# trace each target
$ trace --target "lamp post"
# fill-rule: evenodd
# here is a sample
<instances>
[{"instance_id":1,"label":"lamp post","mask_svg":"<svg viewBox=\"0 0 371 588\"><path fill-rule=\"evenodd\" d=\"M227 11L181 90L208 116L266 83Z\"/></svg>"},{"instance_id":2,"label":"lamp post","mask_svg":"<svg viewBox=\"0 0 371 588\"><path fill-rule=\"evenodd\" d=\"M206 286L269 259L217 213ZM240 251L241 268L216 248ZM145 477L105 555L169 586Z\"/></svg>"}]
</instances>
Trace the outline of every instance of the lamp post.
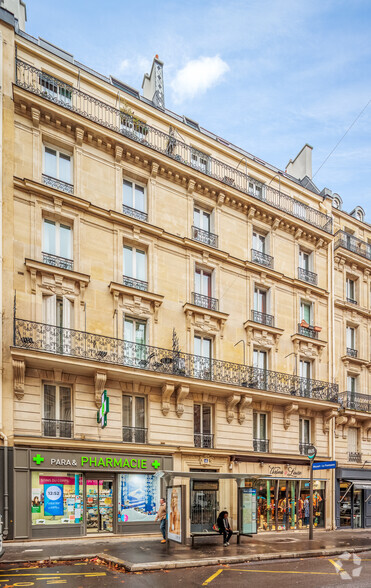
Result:
<instances>
[{"instance_id":1,"label":"lamp post","mask_svg":"<svg viewBox=\"0 0 371 588\"><path fill-rule=\"evenodd\" d=\"M307 455L310 461L310 489L309 512L309 540L313 540L313 463L316 456L317 452L316 448L312 445L310 445L307 450Z\"/></svg>"}]
</instances>

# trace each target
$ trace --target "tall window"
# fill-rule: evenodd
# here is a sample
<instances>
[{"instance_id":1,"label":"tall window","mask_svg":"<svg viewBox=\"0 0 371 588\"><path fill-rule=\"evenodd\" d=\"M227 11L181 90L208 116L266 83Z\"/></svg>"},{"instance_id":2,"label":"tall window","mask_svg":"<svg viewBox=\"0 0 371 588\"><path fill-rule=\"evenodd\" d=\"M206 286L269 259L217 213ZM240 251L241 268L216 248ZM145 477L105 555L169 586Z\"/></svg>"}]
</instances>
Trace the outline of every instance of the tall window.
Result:
<instances>
[{"instance_id":1,"label":"tall window","mask_svg":"<svg viewBox=\"0 0 371 588\"><path fill-rule=\"evenodd\" d=\"M212 340L208 338L200 336L194 336L194 352L195 356L194 363L194 367L195 377L197 378L210 380L212 375L211 372L212 346Z\"/></svg>"},{"instance_id":2,"label":"tall window","mask_svg":"<svg viewBox=\"0 0 371 588\"><path fill-rule=\"evenodd\" d=\"M196 267L195 272L195 292L204 296L211 297L212 295L212 271Z\"/></svg>"},{"instance_id":3,"label":"tall window","mask_svg":"<svg viewBox=\"0 0 371 588\"><path fill-rule=\"evenodd\" d=\"M300 372L299 374L301 379L300 382L300 390L301 396L310 397L311 395L311 386L312 366L311 362L306 360L300 360L299 368Z\"/></svg>"},{"instance_id":4,"label":"tall window","mask_svg":"<svg viewBox=\"0 0 371 588\"><path fill-rule=\"evenodd\" d=\"M310 271L311 269L311 254L307 253L301 249L299 251L299 267L304 270L306 271Z\"/></svg>"},{"instance_id":5,"label":"tall window","mask_svg":"<svg viewBox=\"0 0 371 588\"><path fill-rule=\"evenodd\" d=\"M207 173L209 168L209 164L210 160L208 155L195 149L192 149L191 154L191 163L192 167L193 167L204 173Z\"/></svg>"},{"instance_id":6,"label":"tall window","mask_svg":"<svg viewBox=\"0 0 371 588\"><path fill-rule=\"evenodd\" d=\"M212 419L212 406L205 404L194 404L194 441L195 447L213 448Z\"/></svg>"},{"instance_id":7,"label":"tall window","mask_svg":"<svg viewBox=\"0 0 371 588\"><path fill-rule=\"evenodd\" d=\"M145 398L140 396L135 396L123 395L123 441L125 442L146 443L147 439L146 430Z\"/></svg>"},{"instance_id":8,"label":"tall window","mask_svg":"<svg viewBox=\"0 0 371 588\"><path fill-rule=\"evenodd\" d=\"M268 299L267 291L258 287L255 287L254 294L254 310L258 312L265 313L267 313L267 297Z\"/></svg>"},{"instance_id":9,"label":"tall window","mask_svg":"<svg viewBox=\"0 0 371 588\"><path fill-rule=\"evenodd\" d=\"M253 234L253 249L261 253L266 253L266 236L254 231Z\"/></svg>"},{"instance_id":10,"label":"tall window","mask_svg":"<svg viewBox=\"0 0 371 588\"><path fill-rule=\"evenodd\" d=\"M254 451L264 452L268 452L267 419L267 414L265 413L253 411L253 439Z\"/></svg>"},{"instance_id":11,"label":"tall window","mask_svg":"<svg viewBox=\"0 0 371 588\"><path fill-rule=\"evenodd\" d=\"M347 406L345 407L355 410L357 407L357 401L356 397L357 393L358 385L356 376L348 375L347 376Z\"/></svg>"},{"instance_id":12,"label":"tall window","mask_svg":"<svg viewBox=\"0 0 371 588\"><path fill-rule=\"evenodd\" d=\"M194 226L205 231L210 232L211 230L211 217L210 213L203 210L195 206L194 211Z\"/></svg>"},{"instance_id":13,"label":"tall window","mask_svg":"<svg viewBox=\"0 0 371 588\"><path fill-rule=\"evenodd\" d=\"M312 304L308 302L304 301L301 301L300 306L300 322L304 321L309 325L311 325L313 321L312 310Z\"/></svg>"},{"instance_id":14,"label":"tall window","mask_svg":"<svg viewBox=\"0 0 371 588\"><path fill-rule=\"evenodd\" d=\"M359 457L358 455L359 451L358 440L358 429L355 427L349 427L348 430L348 447L349 461L357 462L359 461Z\"/></svg>"},{"instance_id":15,"label":"tall window","mask_svg":"<svg viewBox=\"0 0 371 588\"><path fill-rule=\"evenodd\" d=\"M347 278L346 281L346 297L348 302L351 302L356 303L356 291L355 282L353 279Z\"/></svg>"},{"instance_id":16,"label":"tall window","mask_svg":"<svg viewBox=\"0 0 371 588\"><path fill-rule=\"evenodd\" d=\"M144 186L139 185L132 181L127 180L123 180L123 199L124 213L127 213L133 216L130 211L134 210L139 211L145 214L146 208L146 194ZM146 221L146 218L141 219Z\"/></svg>"},{"instance_id":17,"label":"tall window","mask_svg":"<svg viewBox=\"0 0 371 588\"><path fill-rule=\"evenodd\" d=\"M255 349L253 351L253 367L258 369L254 370L254 374L253 378L252 387L259 389L267 389L267 383L268 376L267 372L268 368L268 355L267 351Z\"/></svg>"},{"instance_id":18,"label":"tall window","mask_svg":"<svg viewBox=\"0 0 371 588\"><path fill-rule=\"evenodd\" d=\"M43 297L43 324L52 326L54 328L44 328L43 335L43 341L44 351L48 351L52 353L65 354L70 354L72 349L73 341L73 331L70 330L73 328L73 302L64 296L49 295Z\"/></svg>"},{"instance_id":19,"label":"tall window","mask_svg":"<svg viewBox=\"0 0 371 588\"><path fill-rule=\"evenodd\" d=\"M40 74L39 80L41 87L42 94L46 96L50 99L54 101L60 102L67 106L70 106L72 102L72 87L57 79L50 76L46 74Z\"/></svg>"},{"instance_id":20,"label":"tall window","mask_svg":"<svg viewBox=\"0 0 371 588\"><path fill-rule=\"evenodd\" d=\"M70 184L72 183L72 156L56 149L44 146L44 174L48 176Z\"/></svg>"},{"instance_id":21,"label":"tall window","mask_svg":"<svg viewBox=\"0 0 371 588\"><path fill-rule=\"evenodd\" d=\"M347 326L346 329L346 342L347 350L355 351L356 349L356 332L355 328Z\"/></svg>"},{"instance_id":22,"label":"tall window","mask_svg":"<svg viewBox=\"0 0 371 588\"><path fill-rule=\"evenodd\" d=\"M129 246L124 246L123 251L123 283L127 286L137 288L143 290L147 290L148 286L146 279L147 270L146 255L145 251Z\"/></svg>"},{"instance_id":23,"label":"tall window","mask_svg":"<svg viewBox=\"0 0 371 588\"><path fill-rule=\"evenodd\" d=\"M47 219L44 219L43 224L43 262L53 265L57 265L66 269L73 269L72 258L72 231L71 227L65 224ZM64 259L56 259L56 257Z\"/></svg>"},{"instance_id":24,"label":"tall window","mask_svg":"<svg viewBox=\"0 0 371 588\"><path fill-rule=\"evenodd\" d=\"M311 431L311 420L303 418L299 418L299 449L301 454L306 455L307 449L311 441L311 437L310 433Z\"/></svg>"},{"instance_id":25,"label":"tall window","mask_svg":"<svg viewBox=\"0 0 371 588\"><path fill-rule=\"evenodd\" d=\"M257 198L262 199L263 199L264 195L264 189L263 184L250 178L249 179L248 190L249 194L250 194Z\"/></svg>"},{"instance_id":26,"label":"tall window","mask_svg":"<svg viewBox=\"0 0 371 588\"><path fill-rule=\"evenodd\" d=\"M72 438L71 403L71 388L59 385L44 384L43 397L43 436L56 437Z\"/></svg>"},{"instance_id":27,"label":"tall window","mask_svg":"<svg viewBox=\"0 0 371 588\"><path fill-rule=\"evenodd\" d=\"M125 317L124 322L124 360L126 365L131 365L145 369L148 365L148 361L146 343L146 322L141 320Z\"/></svg>"}]
</instances>

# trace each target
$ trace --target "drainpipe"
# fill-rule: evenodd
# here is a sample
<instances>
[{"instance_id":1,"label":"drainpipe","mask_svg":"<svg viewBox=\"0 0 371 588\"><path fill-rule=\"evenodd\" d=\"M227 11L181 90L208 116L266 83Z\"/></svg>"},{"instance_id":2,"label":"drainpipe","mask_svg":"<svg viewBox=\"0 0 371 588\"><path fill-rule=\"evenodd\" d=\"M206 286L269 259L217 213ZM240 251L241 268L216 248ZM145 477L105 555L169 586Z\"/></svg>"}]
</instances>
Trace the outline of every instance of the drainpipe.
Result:
<instances>
[{"instance_id":1,"label":"drainpipe","mask_svg":"<svg viewBox=\"0 0 371 588\"><path fill-rule=\"evenodd\" d=\"M2 239L3 241L2 230L3 188L2 162L3 154L3 66L3 44L4 42L2 33L0 31L0 343L3 339L3 312L2 289L3 260L2 249ZM9 497L8 488L8 440L6 435L2 432L3 422L3 386L2 388L3 371L2 344L0 347L0 437L4 443L4 525L3 536L7 539L8 532L9 508L8 501Z\"/></svg>"},{"instance_id":2,"label":"drainpipe","mask_svg":"<svg viewBox=\"0 0 371 588\"><path fill-rule=\"evenodd\" d=\"M8 527L9 523L9 495L8 472L8 439L4 432L0 432L0 437L3 441L4 445L4 523L3 536L6 540L9 531Z\"/></svg>"}]
</instances>

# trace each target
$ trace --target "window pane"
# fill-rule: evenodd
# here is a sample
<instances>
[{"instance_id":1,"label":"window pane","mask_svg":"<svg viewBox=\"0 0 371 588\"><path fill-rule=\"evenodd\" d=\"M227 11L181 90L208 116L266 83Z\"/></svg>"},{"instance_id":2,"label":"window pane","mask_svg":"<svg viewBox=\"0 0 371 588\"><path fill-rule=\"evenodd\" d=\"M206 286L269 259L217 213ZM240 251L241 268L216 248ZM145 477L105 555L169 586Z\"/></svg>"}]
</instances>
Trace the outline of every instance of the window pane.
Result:
<instances>
[{"instance_id":1,"label":"window pane","mask_svg":"<svg viewBox=\"0 0 371 588\"><path fill-rule=\"evenodd\" d=\"M195 403L194 408L194 433L197 434L201 434L201 405Z\"/></svg>"},{"instance_id":2,"label":"window pane","mask_svg":"<svg viewBox=\"0 0 371 588\"><path fill-rule=\"evenodd\" d=\"M123 398L123 426L126 427L131 427L132 425L132 397L130 396L124 395Z\"/></svg>"},{"instance_id":3,"label":"window pane","mask_svg":"<svg viewBox=\"0 0 371 588\"><path fill-rule=\"evenodd\" d=\"M51 385L44 385L44 419L56 419L56 387Z\"/></svg>"},{"instance_id":4,"label":"window pane","mask_svg":"<svg viewBox=\"0 0 371 588\"><path fill-rule=\"evenodd\" d=\"M71 160L70 156L60 153L59 156L59 179L65 182L71 183Z\"/></svg>"},{"instance_id":5,"label":"window pane","mask_svg":"<svg viewBox=\"0 0 371 588\"><path fill-rule=\"evenodd\" d=\"M200 294L201 292L201 272L200 270L196 268L195 273L195 292Z\"/></svg>"},{"instance_id":6,"label":"window pane","mask_svg":"<svg viewBox=\"0 0 371 588\"><path fill-rule=\"evenodd\" d=\"M304 420L304 425L303 438L303 442L305 443L309 443L310 441L310 421L308 420Z\"/></svg>"},{"instance_id":7,"label":"window pane","mask_svg":"<svg viewBox=\"0 0 371 588\"><path fill-rule=\"evenodd\" d=\"M306 303L302 303L301 306L301 320L305 320L308 324L311 324L311 305Z\"/></svg>"},{"instance_id":8,"label":"window pane","mask_svg":"<svg viewBox=\"0 0 371 588\"><path fill-rule=\"evenodd\" d=\"M60 413L59 416L60 420L71 421L71 393L70 388L66 387L60 387L59 394Z\"/></svg>"},{"instance_id":9,"label":"window pane","mask_svg":"<svg viewBox=\"0 0 371 588\"><path fill-rule=\"evenodd\" d=\"M123 204L132 208L134 208L133 203L133 192L132 183L125 180L123 182Z\"/></svg>"},{"instance_id":10,"label":"window pane","mask_svg":"<svg viewBox=\"0 0 371 588\"><path fill-rule=\"evenodd\" d=\"M145 399L141 397L136 397L135 400L135 426L141 428L145 428Z\"/></svg>"},{"instance_id":11,"label":"window pane","mask_svg":"<svg viewBox=\"0 0 371 588\"><path fill-rule=\"evenodd\" d=\"M134 342L134 328L133 321L130 319L125 319L124 324L124 340Z\"/></svg>"},{"instance_id":12,"label":"window pane","mask_svg":"<svg viewBox=\"0 0 371 588\"><path fill-rule=\"evenodd\" d=\"M49 148L45 147L45 171L44 169L45 174L55 178L57 177L57 155L56 151Z\"/></svg>"},{"instance_id":13,"label":"window pane","mask_svg":"<svg viewBox=\"0 0 371 588\"><path fill-rule=\"evenodd\" d=\"M143 344L143 346L146 342L145 332L146 326L145 324L136 322L136 340L135 342L139 344Z\"/></svg>"},{"instance_id":14,"label":"window pane","mask_svg":"<svg viewBox=\"0 0 371 588\"><path fill-rule=\"evenodd\" d=\"M123 251L123 275L130 277L134 277L133 274L133 255L132 248L128 246L124 246Z\"/></svg>"},{"instance_id":15,"label":"window pane","mask_svg":"<svg viewBox=\"0 0 371 588\"><path fill-rule=\"evenodd\" d=\"M202 228L200 222L200 210L195 208L194 211L194 226L199 227L197 228Z\"/></svg>"},{"instance_id":16,"label":"window pane","mask_svg":"<svg viewBox=\"0 0 371 588\"><path fill-rule=\"evenodd\" d=\"M206 212L203 211L202 214L202 227L200 227L206 231L210 232L210 214Z\"/></svg>"},{"instance_id":17,"label":"window pane","mask_svg":"<svg viewBox=\"0 0 371 588\"><path fill-rule=\"evenodd\" d=\"M260 414L260 439L266 439L266 415L264 414Z\"/></svg>"},{"instance_id":18,"label":"window pane","mask_svg":"<svg viewBox=\"0 0 371 588\"><path fill-rule=\"evenodd\" d=\"M60 225L60 250L59 255L68 259L72 259L71 244L71 231L70 227L62 225Z\"/></svg>"},{"instance_id":19,"label":"window pane","mask_svg":"<svg viewBox=\"0 0 371 588\"><path fill-rule=\"evenodd\" d=\"M203 434L206 435L210 435L211 433L211 406L207 406L203 405Z\"/></svg>"},{"instance_id":20,"label":"window pane","mask_svg":"<svg viewBox=\"0 0 371 588\"><path fill-rule=\"evenodd\" d=\"M195 335L194 342L194 354L200 356L201 354L201 338L196 336Z\"/></svg>"},{"instance_id":21,"label":"window pane","mask_svg":"<svg viewBox=\"0 0 371 588\"><path fill-rule=\"evenodd\" d=\"M145 200L144 191L145 193L144 187L139 186L135 185L135 204L134 208L141 211L145 211Z\"/></svg>"},{"instance_id":22,"label":"window pane","mask_svg":"<svg viewBox=\"0 0 371 588\"><path fill-rule=\"evenodd\" d=\"M146 255L144 251L142 251L136 250L136 278L143 281L146 281Z\"/></svg>"},{"instance_id":23,"label":"window pane","mask_svg":"<svg viewBox=\"0 0 371 588\"><path fill-rule=\"evenodd\" d=\"M44 220L44 243L43 248L46 253L56 254L56 236L55 223L48 220Z\"/></svg>"},{"instance_id":24,"label":"window pane","mask_svg":"<svg viewBox=\"0 0 371 588\"><path fill-rule=\"evenodd\" d=\"M205 296L211 297L211 276L208 272L203 272L202 279L202 289L201 293Z\"/></svg>"},{"instance_id":25,"label":"window pane","mask_svg":"<svg viewBox=\"0 0 371 588\"><path fill-rule=\"evenodd\" d=\"M258 415L255 411L253 414L253 438L256 439L258 438Z\"/></svg>"},{"instance_id":26,"label":"window pane","mask_svg":"<svg viewBox=\"0 0 371 588\"><path fill-rule=\"evenodd\" d=\"M211 358L211 340L209 339L203 339L202 352L202 356L209 359Z\"/></svg>"}]
</instances>

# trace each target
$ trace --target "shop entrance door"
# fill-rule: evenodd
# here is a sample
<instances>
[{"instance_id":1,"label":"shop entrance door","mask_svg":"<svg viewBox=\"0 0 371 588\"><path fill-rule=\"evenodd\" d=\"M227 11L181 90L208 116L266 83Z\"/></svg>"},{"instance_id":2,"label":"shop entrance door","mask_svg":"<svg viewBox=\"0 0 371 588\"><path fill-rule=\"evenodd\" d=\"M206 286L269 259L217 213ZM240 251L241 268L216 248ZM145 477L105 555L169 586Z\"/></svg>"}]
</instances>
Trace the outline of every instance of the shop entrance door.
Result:
<instances>
[{"instance_id":1,"label":"shop entrance door","mask_svg":"<svg viewBox=\"0 0 371 588\"><path fill-rule=\"evenodd\" d=\"M86 479L86 529L87 533L95 533L100 532L113 533L113 492L114 486L113 479Z\"/></svg>"},{"instance_id":2,"label":"shop entrance door","mask_svg":"<svg viewBox=\"0 0 371 588\"><path fill-rule=\"evenodd\" d=\"M219 507L218 496L218 481L199 481L195 480L192 482L191 503L191 532L197 532L212 531L217 519Z\"/></svg>"}]
</instances>

